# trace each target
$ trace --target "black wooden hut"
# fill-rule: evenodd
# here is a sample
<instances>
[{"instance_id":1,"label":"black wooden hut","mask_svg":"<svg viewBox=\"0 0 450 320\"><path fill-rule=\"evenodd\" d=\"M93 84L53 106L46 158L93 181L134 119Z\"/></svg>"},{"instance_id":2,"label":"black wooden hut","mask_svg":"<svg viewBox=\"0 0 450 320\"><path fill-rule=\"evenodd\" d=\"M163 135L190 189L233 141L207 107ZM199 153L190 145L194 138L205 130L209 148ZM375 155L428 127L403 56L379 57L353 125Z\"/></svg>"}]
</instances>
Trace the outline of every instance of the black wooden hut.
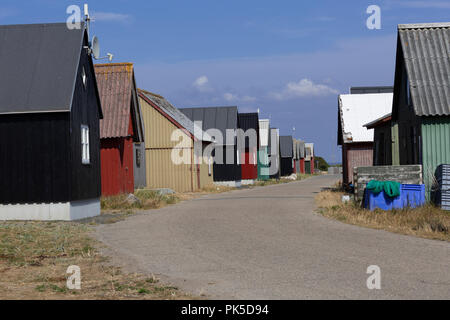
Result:
<instances>
[{"instance_id":1,"label":"black wooden hut","mask_svg":"<svg viewBox=\"0 0 450 320\"><path fill-rule=\"evenodd\" d=\"M238 127L238 110L234 105L229 107L211 107L189 108L180 108L179 110L185 114L190 120L196 122L201 121L203 130L208 132L216 141L213 155L214 159L213 169L214 171L214 180L215 184L233 186L240 186L242 177L239 151L237 147L236 131ZM219 140L214 131L223 136ZM228 140L227 138L228 131Z\"/></svg>"},{"instance_id":2,"label":"black wooden hut","mask_svg":"<svg viewBox=\"0 0 450 320\"><path fill-rule=\"evenodd\" d=\"M80 29L68 30L66 23L51 24L15 25L0 26L0 220L73 220L100 214L101 179L100 174L99 122L102 113L93 65L89 50L88 34L83 23Z\"/></svg>"},{"instance_id":3,"label":"black wooden hut","mask_svg":"<svg viewBox=\"0 0 450 320\"><path fill-rule=\"evenodd\" d=\"M280 136L280 158L281 156L280 168L281 176L288 176L292 174L294 165L293 164L293 140L292 136Z\"/></svg>"}]
</instances>

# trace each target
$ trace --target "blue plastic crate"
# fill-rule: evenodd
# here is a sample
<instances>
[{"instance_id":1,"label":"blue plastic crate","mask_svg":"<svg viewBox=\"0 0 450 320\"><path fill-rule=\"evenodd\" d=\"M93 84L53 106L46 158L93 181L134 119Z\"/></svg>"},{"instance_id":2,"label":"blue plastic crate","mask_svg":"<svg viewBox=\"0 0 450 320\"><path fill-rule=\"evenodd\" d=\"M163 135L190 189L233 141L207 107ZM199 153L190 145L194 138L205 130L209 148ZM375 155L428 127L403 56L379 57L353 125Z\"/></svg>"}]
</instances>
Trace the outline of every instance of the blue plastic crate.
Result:
<instances>
[{"instance_id":1,"label":"blue plastic crate","mask_svg":"<svg viewBox=\"0 0 450 320\"><path fill-rule=\"evenodd\" d=\"M422 206L425 204L425 185L403 184L401 187L400 195L402 198L404 208L405 207L410 206L408 207L414 208Z\"/></svg>"},{"instance_id":2,"label":"blue plastic crate","mask_svg":"<svg viewBox=\"0 0 450 320\"><path fill-rule=\"evenodd\" d=\"M406 207L415 208L421 206L425 204L425 185L402 184L400 190L400 195L396 197L392 198L386 195L383 191L377 194L375 194L371 191L366 188L365 192L364 203L364 207L370 210L374 210L377 208L384 210L401 209Z\"/></svg>"}]
</instances>

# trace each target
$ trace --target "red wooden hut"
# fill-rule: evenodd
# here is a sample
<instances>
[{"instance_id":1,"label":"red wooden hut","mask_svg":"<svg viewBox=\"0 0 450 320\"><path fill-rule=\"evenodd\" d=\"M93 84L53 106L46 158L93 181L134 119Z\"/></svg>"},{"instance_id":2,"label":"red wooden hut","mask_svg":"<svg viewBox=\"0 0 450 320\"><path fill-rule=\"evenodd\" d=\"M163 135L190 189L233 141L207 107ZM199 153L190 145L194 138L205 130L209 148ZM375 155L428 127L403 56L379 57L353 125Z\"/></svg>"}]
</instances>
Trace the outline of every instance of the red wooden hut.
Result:
<instances>
[{"instance_id":1,"label":"red wooden hut","mask_svg":"<svg viewBox=\"0 0 450 320\"><path fill-rule=\"evenodd\" d=\"M257 152L259 144L259 117L258 113L239 113L238 116L239 129L240 129L245 133L250 133L250 130L254 132L256 136L256 141L252 141L248 136L244 137L244 141L245 146L241 152L240 158L242 171L242 184L253 184L257 180L258 176L258 169Z\"/></svg>"},{"instance_id":2,"label":"red wooden hut","mask_svg":"<svg viewBox=\"0 0 450 320\"><path fill-rule=\"evenodd\" d=\"M138 152L144 138L144 130L135 82L133 67L132 63L113 63L95 65L95 69L104 117L100 124L101 152L101 171L102 195L108 196L126 193L133 193L135 188L135 177L139 180L140 176L135 176L135 171L145 167L145 161L143 164L143 155ZM142 178L145 179L145 171Z\"/></svg>"}]
</instances>

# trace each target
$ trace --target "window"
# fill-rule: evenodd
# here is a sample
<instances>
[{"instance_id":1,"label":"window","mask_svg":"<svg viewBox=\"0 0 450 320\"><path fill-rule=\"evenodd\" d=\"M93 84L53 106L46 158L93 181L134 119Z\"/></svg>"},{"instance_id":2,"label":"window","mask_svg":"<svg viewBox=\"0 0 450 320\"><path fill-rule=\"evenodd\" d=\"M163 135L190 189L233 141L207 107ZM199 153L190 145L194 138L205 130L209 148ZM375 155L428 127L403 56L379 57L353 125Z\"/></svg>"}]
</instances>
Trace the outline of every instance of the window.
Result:
<instances>
[{"instance_id":1,"label":"window","mask_svg":"<svg viewBox=\"0 0 450 320\"><path fill-rule=\"evenodd\" d=\"M136 165L139 169L141 165L141 153L140 144L136 144Z\"/></svg>"},{"instance_id":2,"label":"window","mask_svg":"<svg viewBox=\"0 0 450 320\"><path fill-rule=\"evenodd\" d=\"M85 125L81 125L81 137L82 157L82 163L85 164L89 164L90 162L90 158L89 139L89 127Z\"/></svg>"},{"instance_id":3,"label":"window","mask_svg":"<svg viewBox=\"0 0 450 320\"><path fill-rule=\"evenodd\" d=\"M409 79L407 76L406 83L406 94L407 104L408 106L412 106L411 94L410 89L410 84Z\"/></svg>"},{"instance_id":4,"label":"window","mask_svg":"<svg viewBox=\"0 0 450 320\"><path fill-rule=\"evenodd\" d=\"M211 176L212 174L212 158L213 157L209 156L208 161L208 175Z\"/></svg>"},{"instance_id":5,"label":"window","mask_svg":"<svg viewBox=\"0 0 450 320\"><path fill-rule=\"evenodd\" d=\"M83 68L82 71L82 80L85 90L87 87L87 77L84 66Z\"/></svg>"}]
</instances>

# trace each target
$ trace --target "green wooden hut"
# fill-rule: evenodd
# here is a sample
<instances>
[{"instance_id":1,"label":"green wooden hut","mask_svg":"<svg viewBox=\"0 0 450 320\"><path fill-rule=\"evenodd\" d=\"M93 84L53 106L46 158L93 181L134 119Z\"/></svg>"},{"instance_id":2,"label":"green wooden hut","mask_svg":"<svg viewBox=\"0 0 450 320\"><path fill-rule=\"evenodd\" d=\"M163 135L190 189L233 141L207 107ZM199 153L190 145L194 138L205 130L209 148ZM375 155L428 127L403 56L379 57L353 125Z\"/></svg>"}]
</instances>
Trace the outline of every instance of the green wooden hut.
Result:
<instances>
[{"instance_id":1,"label":"green wooden hut","mask_svg":"<svg viewBox=\"0 0 450 320\"><path fill-rule=\"evenodd\" d=\"M448 46L450 42L450 22L446 23L408 24L398 26L398 35L393 103L392 118L392 137L393 141L392 158L394 165L419 164L423 166L424 181L429 199L430 191L434 181L434 172L439 164L450 164L450 60Z\"/></svg>"}]
</instances>

